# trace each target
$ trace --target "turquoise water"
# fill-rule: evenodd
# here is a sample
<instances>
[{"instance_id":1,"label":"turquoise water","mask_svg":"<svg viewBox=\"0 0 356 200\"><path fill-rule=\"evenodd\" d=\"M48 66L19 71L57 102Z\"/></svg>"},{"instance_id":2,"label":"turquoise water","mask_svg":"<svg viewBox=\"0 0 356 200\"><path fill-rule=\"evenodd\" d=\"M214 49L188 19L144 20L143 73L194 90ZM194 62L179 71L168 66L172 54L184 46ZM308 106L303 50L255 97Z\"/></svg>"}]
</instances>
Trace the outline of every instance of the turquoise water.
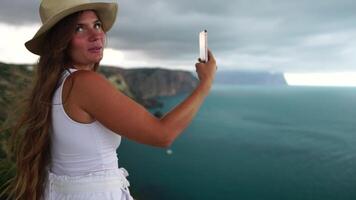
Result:
<instances>
[{"instance_id":1,"label":"turquoise water","mask_svg":"<svg viewBox=\"0 0 356 200\"><path fill-rule=\"evenodd\" d=\"M118 151L119 163L129 171L130 175L131 190L137 200L164 199L174 200L189 199L228 199L257 200L264 199L343 200L356 199L356 88L279 87L234 87L216 86L205 101L196 117L190 125L171 147L173 153L169 156L164 149L155 148L129 141L124 139ZM184 95L162 99L165 103L164 113L181 101Z\"/></svg>"}]
</instances>

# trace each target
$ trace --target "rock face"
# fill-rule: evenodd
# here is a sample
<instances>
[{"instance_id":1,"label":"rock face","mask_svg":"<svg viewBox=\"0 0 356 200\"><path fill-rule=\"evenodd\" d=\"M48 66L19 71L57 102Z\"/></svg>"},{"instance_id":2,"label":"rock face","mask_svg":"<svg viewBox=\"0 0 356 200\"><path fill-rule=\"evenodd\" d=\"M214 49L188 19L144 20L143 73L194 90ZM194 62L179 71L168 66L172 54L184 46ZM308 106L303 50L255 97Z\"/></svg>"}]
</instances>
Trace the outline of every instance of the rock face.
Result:
<instances>
[{"instance_id":1,"label":"rock face","mask_svg":"<svg viewBox=\"0 0 356 200\"><path fill-rule=\"evenodd\" d=\"M99 71L106 76L117 88L147 108L158 107L163 107L162 103L157 101L155 97L164 96L172 96L183 93L188 93L192 91L196 86L198 84L198 80L189 72L178 70L169 70L157 68L131 69L124 69L116 67L108 67L102 66Z\"/></svg>"},{"instance_id":2,"label":"rock face","mask_svg":"<svg viewBox=\"0 0 356 200\"><path fill-rule=\"evenodd\" d=\"M198 81L190 72L177 70L169 70L157 68L133 69L125 69L114 67L106 67L104 66L100 68L100 72L106 76L110 80L116 80L116 84L121 85L126 85L129 89L130 93L135 97L145 99L154 98L160 96L173 96L182 93L191 92L195 88L198 83Z\"/></svg>"},{"instance_id":3,"label":"rock face","mask_svg":"<svg viewBox=\"0 0 356 200\"><path fill-rule=\"evenodd\" d=\"M196 78L189 72L173 70L157 69L133 69L131 70L125 70L123 74L131 90L134 95L146 99L151 98L159 96L173 96L182 93L191 92L196 86L198 82Z\"/></svg>"},{"instance_id":4,"label":"rock face","mask_svg":"<svg viewBox=\"0 0 356 200\"><path fill-rule=\"evenodd\" d=\"M102 67L102 65L99 69L99 72L103 74L115 87L126 95L132 98L134 98L134 96L130 90L130 88L122 74L123 74L124 69L119 68L107 67Z\"/></svg>"}]
</instances>

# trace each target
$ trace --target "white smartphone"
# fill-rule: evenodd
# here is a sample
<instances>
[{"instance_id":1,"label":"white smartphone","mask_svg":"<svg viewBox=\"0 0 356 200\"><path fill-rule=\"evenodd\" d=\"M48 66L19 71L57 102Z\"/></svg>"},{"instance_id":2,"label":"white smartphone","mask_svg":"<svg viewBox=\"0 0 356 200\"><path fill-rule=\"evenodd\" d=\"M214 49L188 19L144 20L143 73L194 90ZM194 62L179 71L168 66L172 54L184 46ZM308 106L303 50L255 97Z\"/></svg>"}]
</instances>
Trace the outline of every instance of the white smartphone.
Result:
<instances>
[{"instance_id":1,"label":"white smartphone","mask_svg":"<svg viewBox=\"0 0 356 200\"><path fill-rule=\"evenodd\" d=\"M208 35L207 30L206 30L199 32L199 42L200 54L200 58L203 62L207 62L208 60Z\"/></svg>"}]
</instances>

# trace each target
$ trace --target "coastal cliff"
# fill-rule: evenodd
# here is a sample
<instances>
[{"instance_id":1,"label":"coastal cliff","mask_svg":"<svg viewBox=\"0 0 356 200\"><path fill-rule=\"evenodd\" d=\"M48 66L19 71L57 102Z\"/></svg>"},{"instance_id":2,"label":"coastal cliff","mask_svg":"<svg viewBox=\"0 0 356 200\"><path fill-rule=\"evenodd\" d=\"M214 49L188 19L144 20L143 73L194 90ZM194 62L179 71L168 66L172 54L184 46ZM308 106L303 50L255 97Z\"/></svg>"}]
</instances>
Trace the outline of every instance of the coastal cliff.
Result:
<instances>
[{"instance_id":1,"label":"coastal cliff","mask_svg":"<svg viewBox=\"0 0 356 200\"><path fill-rule=\"evenodd\" d=\"M198 83L198 81L190 72L178 70L170 70L158 68L125 69L116 67L104 67L106 66L100 68L100 72L106 76L110 80L114 80L113 83L118 86L118 89L122 88L126 88L128 92L127 95L133 98L137 101L142 104L146 107L160 107L162 104L156 100L157 97L162 96L173 96L184 93L189 93L195 88Z\"/></svg>"},{"instance_id":2,"label":"coastal cliff","mask_svg":"<svg viewBox=\"0 0 356 200\"><path fill-rule=\"evenodd\" d=\"M170 70L157 68L133 69L126 69L117 67L101 66L99 69L99 73L103 74L115 87L126 95L133 99L147 108L163 106L162 104L155 99L160 96L172 96L183 93L189 93L194 89L198 82L198 81L190 72L178 70ZM22 88L31 84L33 73L33 66L25 65L17 65L2 63L0 61L0 105L2 109L11 101L11 96L15 96L15 93L20 91L19 88ZM0 117L3 116L4 109L0 110Z\"/></svg>"},{"instance_id":3,"label":"coastal cliff","mask_svg":"<svg viewBox=\"0 0 356 200\"><path fill-rule=\"evenodd\" d=\"M190 72L174 70L169 70L157 68L151 69L137 69L125 70L123 74L130 87L135 95L145 99L154 97L159 96L172 96L183 93L191 92L196 86L198 82L197 80Z\"/></svg>"}]
</instances>

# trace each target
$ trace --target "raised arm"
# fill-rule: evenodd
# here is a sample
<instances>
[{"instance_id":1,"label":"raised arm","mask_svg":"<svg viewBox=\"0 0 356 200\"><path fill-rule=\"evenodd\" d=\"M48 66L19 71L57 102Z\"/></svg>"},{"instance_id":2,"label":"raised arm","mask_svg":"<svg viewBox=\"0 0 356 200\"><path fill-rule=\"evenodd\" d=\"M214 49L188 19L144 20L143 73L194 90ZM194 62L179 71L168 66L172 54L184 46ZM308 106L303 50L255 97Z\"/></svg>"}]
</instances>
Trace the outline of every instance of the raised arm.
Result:
<instances>
[{"instance_id":1,"label":"raised arm","mask_svg":"<svg viewBox=\"0 0 356 200\"><path fill-rule=\"evenodd\" d=\"M94 72L81 70L76 72L72 75L74 82L71 96L75 95L77 100L76 104L92 116L106 127L114 132L137 142L160 147L165 147L170 146L175 139L190 123L208 94L214 78L216 69L216 65L214 57L209 50L209 63L196 63L196 69L200 82L193 92L181 103L160 119L156 118L143 107L120 92L109 82L102 76Z\"/></svg>"}]
</instances>

